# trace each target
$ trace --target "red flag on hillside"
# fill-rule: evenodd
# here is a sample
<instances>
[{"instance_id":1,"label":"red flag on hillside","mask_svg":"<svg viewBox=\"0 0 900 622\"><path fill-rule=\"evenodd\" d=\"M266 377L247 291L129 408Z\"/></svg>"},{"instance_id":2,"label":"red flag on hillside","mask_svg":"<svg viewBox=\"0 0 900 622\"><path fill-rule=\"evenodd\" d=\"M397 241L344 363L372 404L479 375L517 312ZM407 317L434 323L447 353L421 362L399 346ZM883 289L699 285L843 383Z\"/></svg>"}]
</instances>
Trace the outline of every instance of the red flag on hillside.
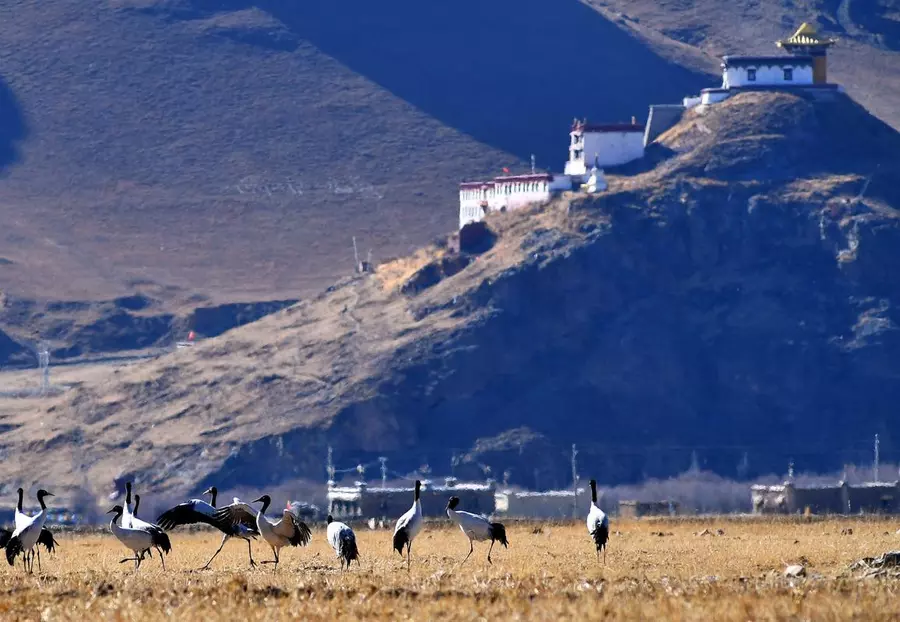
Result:
<instances>
[{"instance_id":1,"label":"red flag on hillside","mask_svg":"<svg viewBox=\"0 0 900 622\"><path fill-rule=\"evenodd\" d=\"M504 173L508 174L510 173L510 169L506 167L503 167L502 169Z\"/></svg>"},{"instance_id":2,"label":"red flag on hillside","mask_svg":"<svg viewBox=\"0 0 900 622\"><path fill-rule=\"evenodd\" d=\"M190 331L187 337L188 341L192 341L195 339L195 335L194 331Z\"/></svg>"}]
</instances>

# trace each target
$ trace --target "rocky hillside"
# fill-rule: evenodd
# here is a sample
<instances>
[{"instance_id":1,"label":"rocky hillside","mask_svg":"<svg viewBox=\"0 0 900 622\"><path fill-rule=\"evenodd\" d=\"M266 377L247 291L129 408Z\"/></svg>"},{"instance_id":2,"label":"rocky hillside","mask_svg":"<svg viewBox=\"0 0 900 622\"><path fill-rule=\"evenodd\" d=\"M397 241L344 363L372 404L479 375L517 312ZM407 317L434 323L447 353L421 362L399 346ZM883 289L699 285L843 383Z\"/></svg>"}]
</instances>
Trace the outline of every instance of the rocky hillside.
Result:
<instances>
[{"instance_id":1,"label":"rocky hillside","mask_svg":"<svg viewBox=\"0 0 900 622\"><path fill-rule=\"evenodd\" d=\"M694 111L660 139L645 173L611 178L610 192L594 197L570 195L549 206L490 217L494 245L480 255L458 254L451 238L379 267L376 274L345 279L317 296L193 348L86 382L51 403L32 402L4 411L1 433L3 481L30 480L37 466L57 483L98 489L129 473L158 493L186 492L214 482L221 487L272 485L295 478L321 479L327 445L344 465L386 454L400 472L428 463L437 472L448 470L454 447L462 457L461 472L486 464L520 484L558 485L566 483L570 443L579 443L581 469L608 483L671 474L696 462L723 474L781 472L790 457L809 470L839 468L843 461L859 460L873 432L880 432L886 461L899 431L896 424L899 301L900 195L895 184L900 136L847 97L816 102L785 94L745 94L702 112Z\"/></svg>"},{"instance_id":2,"label":"rocky hillside","mask_svg":"<svg viewBox=\"0 0 900 622\"><path fill-rule=\"evenodd\" d=\"M504 0L422 4L414 0L321 2L258 0L49 0L0 6L0 222L0 289L14 297L43 301L98 301L133 295L141 282L198 293L220 302L304 298L353 269L351 235L379 261L408 253L455 226L456 181L523 165L533 152L540 166L558 168L566 152L565 131L574 115L613 121L645 116L648 104L672 102L718 81L718 53L739 51L773 53L772 41L808 18L843 40L834 52L834 77L847 85L852 95L890 123L899 123L895 17L887 0L735 0L646 1Z\"/></svg>"}]
</instances>

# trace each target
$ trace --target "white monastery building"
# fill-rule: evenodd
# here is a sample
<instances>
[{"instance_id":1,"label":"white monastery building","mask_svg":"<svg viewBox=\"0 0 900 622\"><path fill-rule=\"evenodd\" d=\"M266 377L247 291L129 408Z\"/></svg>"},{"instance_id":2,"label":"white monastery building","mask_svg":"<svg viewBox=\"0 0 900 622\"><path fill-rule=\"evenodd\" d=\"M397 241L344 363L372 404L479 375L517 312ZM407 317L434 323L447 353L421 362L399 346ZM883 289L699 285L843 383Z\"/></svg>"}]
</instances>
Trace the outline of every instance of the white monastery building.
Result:
<instances>
[{"instance_id":1,"label":"white monastery building","mask_svg":"<svg viewBox=\"0 0 900 622\"><path fill-rule=\"evenodd\" d=\"M608 188L602 169L623 165L644 157L646 146L678 122L685 110L698 106L715 104L743 91L776 90L791 90L824 97L842 90L840 86L827 82L827 49L836 43L836 39L821 37L813 26L805 22L794 34L775 44L788 53L781 56L724 56L722 64L722 86L702 90L699 96L685 98L681 104L651 105L646 127L632 118L631 123L609 124L591 124L584 120L575 120L570 130L569 153L563 174L535 173L533 161L530 174L500 176L487 181L464 182L459 185L459 227L482 220L487 213L519 208L529 204L546 202L564 191L602 192Z\"/></svg>"},{"instance_id":2,"label":"white monastery building","mask_svg":"<svg viewBox=\"0 0 900 622\"><path fill-rule=\"evenodd\" d=\"M790 54L779 56L724 56L722 64L723 78L721 87L701 90L700 97L686 98L684 104L687 109L697 105L707 105L720 102L738 92L746 90L797 89L828 91L838 90L839 86L827 83L827 49L835 43L834 39L820 37L812 25L804 23L793 35L775 43Z\"/></svg>"},{"instance_id":3,"label":"white monastery building","mask_svg":"<svg viewBox=\"0 0 900 622\"><path fill-rule=\"evenodd\" d=\"M644 126L637 124L634 118L630 124L608 124L602 125L590 124L585 121L575 121L570 132L569 158L564 171L566 175L581 176L588 175L592 165L601 168L605 168L622 165L644 157Z\"/></svg>"},{"instance_id":4,"label":"white monastery building","mask_svg":"<svg viewBox=\"0 0 900 622\"><path fill-rule=\"evenodd\" d=\"M596 125L590 124L585 120L576 120L573 124L570 133L569 157L563 174L543 173L533 171L528 174L499 176L487 181L462 182L459 187L460 206L459 217L459 227L482 220L487 213L520 208L530 204L546 202L565 191L582 190L591 193L607 189L603 168L621 165L642 158L644 154L644 126L636 123L634 117L631 123Z\"/></svg>"}]
</instances>

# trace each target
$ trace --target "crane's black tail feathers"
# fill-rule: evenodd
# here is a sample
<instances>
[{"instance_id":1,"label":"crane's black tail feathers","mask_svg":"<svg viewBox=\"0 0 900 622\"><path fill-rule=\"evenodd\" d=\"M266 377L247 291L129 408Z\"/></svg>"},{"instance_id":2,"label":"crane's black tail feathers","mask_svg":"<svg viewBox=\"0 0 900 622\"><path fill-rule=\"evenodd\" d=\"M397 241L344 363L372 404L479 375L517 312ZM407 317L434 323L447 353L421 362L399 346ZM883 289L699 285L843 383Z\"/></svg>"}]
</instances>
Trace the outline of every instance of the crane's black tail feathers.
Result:
<instances>
[{"instance_id":1,"label":"crane's black tail feathers","mask_svg":"<svg viewBox=\"0 0 900 622\"><path fill-rule=\"evenodd\" d=\"M409 545L409 541L408 532L404 526L396 531L393 537L393 547L402 557L403 553L403 547Z\"/></svg>"},{"instance_id":2,"label":"crane's black tail feathers","mask_svg":"<svg viewBox=\"0 0 900 622\"><path fill-rule=\"evenodd\" d=\"M360 557L356 541L354 535L347 535L342 537L341 536L340 549L340 554L349 568L351 561L360 560Z\"/></svg>"},{"instance_id":3,"label":"crane's black tail feathers","mask_svg":"<svg viewBox=\"0 0 900 622\"><path fill-rule=\"evenodd\" d=\"M608 526L603 525L598 525L591 534L596 546L598 552L605 548L607 544L609 536Z\"/></svg>"},{"instance_id":4,"label":"crane's black tail feathers","mask_svg":"<svg viewBox=\"0 0 900 622\"><path fill-rule=\"evenodd\" d=\"M21 541L18 536L15 536L10 538L5 548L7 560L10 566L14 565L16 557L21 553L23 553L23 547Z\"/></svg>"},{"instance_id":5,"label":"crane's black tail feathers","mask_svg":"<svg viewBox=\"0 0 900 622\"><path fill-rule=\"evenodd\" d=\"M171 550L171 544L168 535L160 529L151 531L153 545L159 547L164 553L168 554Z\"/></svg>"},{"instance_id":6,"label":"crane's black tail feathers","mask_svg":"<svg viewBox=\"0 0 900 622\"><path fill-rule=\"evenodd\" d=\"M292 546L305 546L311 541L311 531L308 525L304 521L294 520L296 527L292 536L289 541Z\"/></svg>"},{"instance_id":7,"label":"crane's black tail feathers","mask_svg":"<svg viewBox=\"0 0 900 622\"><path fill-rule=\"evenodd\" d=\"M500 523L491 523L490 526L491 535L492 539L502 544L506 548L508 548L508 542L504 525Z\"/></svg>"},{"instance_id":8,"label":"crane's black tail feathers","mask_svg":"<svg viewBox=\"0 0 900 622\"><path fill-rule=\"evenodd\" d=\"M53 553L58 545L58 543L55 539L51 531L45 527L41 531L38 538L37 543L43 545L49 553Z\"/></svg>"},{"instance_id":9,"label":"crane's black tail feathers","mask_svg":"<svg viewBox=\"0 0 900 622\"><path fill-rule=\"evenodd\" d=\"M9 530L0 528L0 548L5 548L11 537L13 532Z\"/></svg>"}]
</instances>

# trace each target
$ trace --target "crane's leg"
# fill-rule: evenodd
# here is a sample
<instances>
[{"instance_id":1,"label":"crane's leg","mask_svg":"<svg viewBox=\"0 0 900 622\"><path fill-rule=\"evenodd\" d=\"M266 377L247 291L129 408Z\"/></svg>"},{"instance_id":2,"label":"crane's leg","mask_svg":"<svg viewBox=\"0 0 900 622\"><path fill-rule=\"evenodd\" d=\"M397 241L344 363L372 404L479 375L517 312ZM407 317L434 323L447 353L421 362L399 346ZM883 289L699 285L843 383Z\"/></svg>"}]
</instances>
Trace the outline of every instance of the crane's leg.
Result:
<instances>
[{"instance_id":1,"label":"crane's leg","mask_svg":"<svg viewBox=\"0 0 900 622\"><path fill-rule=\"evenodd\" d=\"M211 563L223 548L227 540L230 536L228 534L224 534L220 546L214 554L201 570L205 570L208 569Z\"/></svg>"},{"instance_id":2,"label":"crane's leg","mask_svg":"<svg viewBox=\"0 0 900 622\"><path fill-rule=\"evenodd\" d=\"M603 549L604 557L604 565L606 565L606 560L607 550L605 545Z\"/></svg>"},{"instance_id":3,"label":"crane's leg","mask_svg":"<svg viewBox=\"0 0 900 622\"><path fill-rule=\"evenodd\" d=\"M279 554L278 550L273 547L273 550L275 557L273 572L277 572L277 566L279 562Z\"/></svg>"},{"instance_id":4,"label":"crane's leg","mask_svg":"<svg viewBox=\"0 0 900 622\"><path fill-rule=\"evenodd\" d=\"M259 563L261 564L277 564L278 562L278 555L275 549L275 547L270 545L270 548L271 546L273 552L274 558L273 560L264 560Z\"/></svg>"},{"instance_id":5,"label":"crane's leg","mask_svg":"<svg viewBox=\"0 0 900 622\"><path fill-rule=\"evenodd\" d=\"M409 573L410 571L411 557L411 541L407 543L407 569Z\"/></svg>"},{"instance_id":6,"label":"crane's leg","mask_svg":"<svg viewBox=\"0 0 900 622\"><path fill-rule=\"evenodd\" d=\"M494 544L494 540L492 538L487 558L488 563L491 564L492 564L491 557L492 548Z\"/></svg>"},{"instance_id":7,"label":"crane's leg","mask_svg":"<svg viewBox=\"0 0 900 622\"><path fill-rule=\"evenodd\" d=\"M470 550L466 557L461 564L461 565L465 563L468 559L472 553L474 549L474 545L472 540L470 538Z\"/></svg>"},{"instance_id":8,"label":"crane's leg","mask_svg":"<svg viewBox=\"0 0 900 622\"><path fill-rule=\"evenodd\" d=\"M41 565L40 555L38 545L36 544L34 549L36 552L39 570L39 573L42 572Z\"/></svg>"},{"instance_id":9,"label":"crane's leg","mask_svg":"<svg viewBox=\"0 0 900 622\"><path fill-rule=\"evenodd\" d=\"M251 567L255 567L257 563L253 560L252 556L252 552L251 541L249 538L245 538L248 544L248 552L250 560Z\"/></svg>"}]
</instances>

